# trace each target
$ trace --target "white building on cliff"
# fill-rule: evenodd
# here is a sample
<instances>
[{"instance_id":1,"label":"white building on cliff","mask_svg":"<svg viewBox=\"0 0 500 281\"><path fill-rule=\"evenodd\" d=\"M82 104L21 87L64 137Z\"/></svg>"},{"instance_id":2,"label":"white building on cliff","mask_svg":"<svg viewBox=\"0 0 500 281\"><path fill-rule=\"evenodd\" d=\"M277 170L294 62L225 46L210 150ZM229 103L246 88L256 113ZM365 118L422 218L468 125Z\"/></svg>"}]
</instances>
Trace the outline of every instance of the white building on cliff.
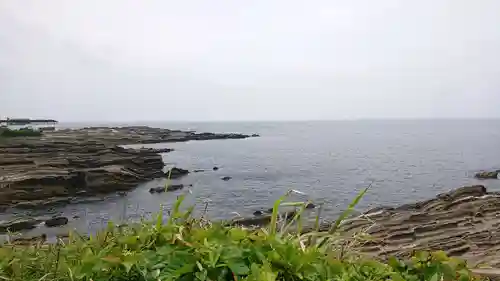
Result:
<instances>
[{"instance_id":1,"label":"white building on cliff","mask_svg":"<svg viewBox=\"0 0 500 281\"><path fill-rule=\"evenodd\" d=\"M55 130L57 125L58 121L50 119L25 119L11 118L7 118L0 121L0 127L9 128L7 129L15 130L26 129L30 129L38 131L43 130Z\"/></svg>"}]
</instances>

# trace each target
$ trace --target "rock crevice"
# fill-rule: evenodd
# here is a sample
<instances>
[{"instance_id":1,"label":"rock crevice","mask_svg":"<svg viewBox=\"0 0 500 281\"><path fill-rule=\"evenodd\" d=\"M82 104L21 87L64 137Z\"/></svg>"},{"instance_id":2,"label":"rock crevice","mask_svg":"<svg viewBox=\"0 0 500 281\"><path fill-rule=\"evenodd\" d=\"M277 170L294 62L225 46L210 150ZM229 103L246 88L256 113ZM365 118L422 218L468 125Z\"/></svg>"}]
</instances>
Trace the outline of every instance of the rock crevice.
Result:
<instances>
[{"instance_id":1,"label":"rock crevice","mask_svg":"<svg viewBox=\"0 0 500 281\"><path fill-rule=\"evenodd\" d=\"M146 149L142 148L124 148L119 145L171 142L179 142L193 140L232 139L243 139L251 136L240 134L229 134L199 133L137 126L135 127L95 127L72 130L68 129L44 133L42 137L31 137L5 138L0 140L0 207L12 206L27 207L45 206L52 202L64 203L71 202L74 196L78 196L127 190L133 188L142 182L157 178L166 176L163 171L164 165L162 157L159 153L165 153L172 150L167 148ZM185 175L190 172L182 169L173 168L170 174L171 178L177 178Z\"/></svg>"},{"instance_id":2,"label":"rock crevice","mask_svg":"<svg viewBox=\"0 0 500 281\"><path fill-rule=\"evenodd\" d=\"M392 255L407 257L417 250L444 250L449 256L457 256L467 259L471 265L484 264L500 267L500 193L487 191L485 187L481 185L463 187L440 195L433 199L413 204L409 204L394 208L386 208L367 213L343 223L342 228L349 237L358 232L364 232L370 234L370 240L360 244L359 249L367 254L385 257ZM329 226L325 224L321 229L326 230Z\"/></svg>"}]
</instances>

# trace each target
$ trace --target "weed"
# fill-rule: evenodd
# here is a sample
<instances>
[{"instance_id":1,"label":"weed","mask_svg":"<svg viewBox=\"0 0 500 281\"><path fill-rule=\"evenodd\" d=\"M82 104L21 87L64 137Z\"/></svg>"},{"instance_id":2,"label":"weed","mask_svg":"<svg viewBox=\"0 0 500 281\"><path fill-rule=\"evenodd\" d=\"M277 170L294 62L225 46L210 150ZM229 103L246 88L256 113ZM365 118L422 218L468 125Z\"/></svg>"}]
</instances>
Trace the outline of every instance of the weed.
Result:
<instances>
[{"instance_id":1,"label":"weed","mask_svg":"<svg viewBox=\"0 0 500 281\"><path fill-rule=\"evenodd\" d=\"M42 136L42 132L27 128L25 129L13 130L6 128L1 128L0 131L0 137L6 137L4 138L11 137L35 137Z\"/></svg>"},{"instance_id":2,"label":"weed","mask_svg":"<svg viewBox=\"0 0 500 281\"><path fill-rule=\"evenodd\" d=\"M443 252L428 253L419 251L410 261L403 261L393 257L386 263L358 255L339 255L339 236L342 222L364 194L367 188L353 201L348 209L332 227L331 231L323 233L316 231L302 233L300 226L300 217L307 203L283 203L290 193L275 201L270 226L258 228L246 228L192 218L192 208L182 212L180 207L186 195L179 196L168 218L163 218L163 212L159 213L155 220L136 225L116 226L111 222L105 230L86 238L74 233L65 241L60 241L55 245L40 244L29 246L3 245L0 249L0 279L16 281L72 281L79 280L94 281L223 280L239 281L306 280L314 281L341 280L474 280L464 261L447 257ZM299 208L291 220L279 220L278 209L284 205ZM291 227L294 223L299 225L299 231L292 231ZM319 223L317 217L316 230Z\"/></svg>"}]
</instances>

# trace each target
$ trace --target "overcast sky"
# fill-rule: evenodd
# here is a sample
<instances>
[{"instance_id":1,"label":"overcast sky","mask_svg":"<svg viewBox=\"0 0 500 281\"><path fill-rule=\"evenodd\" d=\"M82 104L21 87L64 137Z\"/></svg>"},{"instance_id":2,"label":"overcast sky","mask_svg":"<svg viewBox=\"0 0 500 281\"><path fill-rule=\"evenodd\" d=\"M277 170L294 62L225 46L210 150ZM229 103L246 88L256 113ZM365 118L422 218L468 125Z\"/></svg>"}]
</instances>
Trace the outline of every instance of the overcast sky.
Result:
<instances>
[{"instance_id":1,"label":"overcast sky","mask_svg":"<svg viewBox=\"0 0 500 281\"><path fill-rule=\"evenodd\" d=\"M62 121L225 120L289 120L387 118L500 118L500 0L494 0L349 0L212 0L208 1L132 0L0 0L0 116L57 118Z\"/></svg>"}]
</instances>

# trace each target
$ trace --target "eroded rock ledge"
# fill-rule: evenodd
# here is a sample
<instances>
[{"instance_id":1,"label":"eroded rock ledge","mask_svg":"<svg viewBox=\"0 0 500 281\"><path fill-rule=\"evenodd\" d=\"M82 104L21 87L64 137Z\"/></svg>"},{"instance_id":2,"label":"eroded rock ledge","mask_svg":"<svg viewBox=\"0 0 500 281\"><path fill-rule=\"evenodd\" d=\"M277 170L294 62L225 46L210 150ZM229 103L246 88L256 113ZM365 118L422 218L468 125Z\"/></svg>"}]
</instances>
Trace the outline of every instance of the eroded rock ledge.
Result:
<instances>
[{"instance_id":1,"label":"eroded rock ledge","mask_svg":"<svg viewBox=\"0 0 500 281\"><path fill-rule=\"evenodd\" d=\"M250 136L239 134L222 134L186 132L146 127L135 127L109 128L100 127L74 130L63 130L44 133L43 137L4 138L0 140L0 207L16 206L21 207L43 207L52 203L71 202L73 197L100 193L104 193L130 189L143 182L156 178L165 176L163 171L164 165L160 153L170 152L168 149L127 149L117 146L127 144L171 142L194 140L225 139L242 139Z\"/></svg>"},{"instance_id":2,"label":"eroded rock ledge","mask_svg":"<svg viewBox=\"0 0 500 281\"><path fill-rule=\"evenodd\" d=\"M374 212L368 212L364 215L345 223L342 228L350 235L355 232L365 231L373 238L360 246L360 250L366 253L382 257L393 255L407 257L415 250L444 250L451 256L457 256L467 259L471 265L486 264L496 267L500 266L500 192L488 192L483 185L463 187L440 195L430 200L393 208L380 208Z\"/></svg>"}]
</instances>

